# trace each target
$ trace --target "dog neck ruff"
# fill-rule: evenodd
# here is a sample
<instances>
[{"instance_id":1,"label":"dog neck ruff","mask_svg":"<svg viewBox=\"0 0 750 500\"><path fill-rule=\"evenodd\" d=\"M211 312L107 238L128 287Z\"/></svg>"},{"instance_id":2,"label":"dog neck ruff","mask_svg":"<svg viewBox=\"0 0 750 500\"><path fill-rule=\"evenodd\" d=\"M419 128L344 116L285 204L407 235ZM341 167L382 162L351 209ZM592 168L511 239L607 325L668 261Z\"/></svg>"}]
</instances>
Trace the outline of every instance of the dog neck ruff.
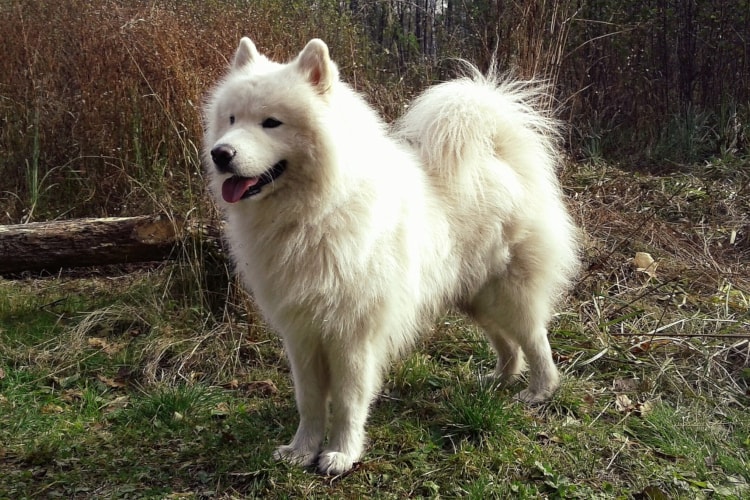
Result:
<instances>
[{"instance_id":1,"label":"dog neck ruff","mask_svg":"<svg viewBox=\"0 0 750 500\"><path fill-rule=\"evenodd\" d=\"M287 164L287 160L281 160L268 170L259 176L255 177L249 177L233 176L224 181L222 188L222 196L225 201L229 203L234 203L253 196L259 194L264 186L272 182L276 179L285 171Z\"/></svg>"}]
</instances>

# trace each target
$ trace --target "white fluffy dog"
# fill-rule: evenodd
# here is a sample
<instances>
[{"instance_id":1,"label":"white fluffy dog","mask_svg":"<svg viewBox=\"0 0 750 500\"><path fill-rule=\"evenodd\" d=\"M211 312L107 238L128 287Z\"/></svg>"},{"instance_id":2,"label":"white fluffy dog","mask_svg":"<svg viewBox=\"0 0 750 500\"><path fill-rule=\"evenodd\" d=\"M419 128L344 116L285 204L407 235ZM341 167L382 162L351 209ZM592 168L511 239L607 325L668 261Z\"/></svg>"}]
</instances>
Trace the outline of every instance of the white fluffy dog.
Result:
<instances>
[{"instance_id":1,"label":"white fluffy dog","mask_svg":"<svg viewBox=\"0 0 750 500\"><path fill-rule=\"evenodd\" d=\"M501 383L518 376L526 359L530 373L528 386L517 397L532 404L549 398L560 383L545 330L556 300L567 287L577 267L576 230L564 206L556 175L555 122L535 109L539 96L535 86L482 75L471 66L468 76L431 87L415 100L391 131L364 99L341 81L324 42L312 39L295 59L284 65L265 58L248 38L241 39L228 75L215 88L205 107L205 159L211 190L227 220L226 236L236 269L271 326L281 334L291 366L300 421L292 442L277 449L276 458L305 466L316 464L320 473L339 474L349 470L364 452L366 416L391 360L410 346L450 306L464 311L481 325L498 356L494 375Z\"/></svg>"}]
</instances>

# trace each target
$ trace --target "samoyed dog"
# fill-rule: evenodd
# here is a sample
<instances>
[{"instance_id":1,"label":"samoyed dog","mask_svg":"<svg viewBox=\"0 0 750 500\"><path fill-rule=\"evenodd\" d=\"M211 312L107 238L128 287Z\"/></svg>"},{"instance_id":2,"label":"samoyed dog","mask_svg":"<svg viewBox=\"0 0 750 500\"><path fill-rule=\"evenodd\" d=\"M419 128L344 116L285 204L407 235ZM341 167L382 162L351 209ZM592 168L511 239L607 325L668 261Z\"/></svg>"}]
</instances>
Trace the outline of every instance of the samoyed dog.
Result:
<instances>
[{"instance_id":1,"label":"samoyed dog","mask_svg":"<svg viewBox=\"0 0 750 500\"><path fill-rule=\"evenodd\" d=\"M390 129L363 98L342 80L325 44L314 38L290 63L277 63L261 55L251 40L242 37L228 73L212 92L205 107L204 153L210 189L226 219L226 238L236 269L269 324L281 335L290 363L300 421L292 441L276 449L275 458L337 475L349 470L363 453L367 414L391 360L406 349L449 307L464 311L482 327L498 356L493 376L500 384L517 378L526 362L529 369L528 386L516 396L527 404L549 399L560 383L545 330L556 300L567 287L577 268L576 230L564 205L556 172L555 122L537 109L540 95L534 86L484 74L467 64L466 76L429 88L409 106L404 116Z\"/></svg>"}]
</instances>

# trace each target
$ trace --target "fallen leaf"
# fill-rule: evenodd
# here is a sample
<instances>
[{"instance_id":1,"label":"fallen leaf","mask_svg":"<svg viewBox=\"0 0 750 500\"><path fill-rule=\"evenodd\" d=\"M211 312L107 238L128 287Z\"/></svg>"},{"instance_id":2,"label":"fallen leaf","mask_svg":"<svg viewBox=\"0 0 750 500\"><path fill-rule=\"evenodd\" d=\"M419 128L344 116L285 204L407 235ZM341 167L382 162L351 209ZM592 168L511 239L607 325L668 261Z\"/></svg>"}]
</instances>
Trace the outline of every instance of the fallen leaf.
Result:
<instances>
[{"instance_id":1,"label":"fallen leaf","mask_svg":"<svg viewBox=\"0 0 750 500\"><path fill-rule=\"evenodd\" d=\"M61 413L65 410L60 406L52 403L48 403L50 404L46 404L41 408L41 412L45 414L50 414Z\"/></svg>"},{"instance_id":2,"label":"fallen leaf","mask_svg":"<svg viewBox=\"0 0 750 500\"><path fill-rule=\"evenodd\" d=\"M635 414L642 417L648 415L653 409L653 403L649 401L646 401L641 403L636 404L634 410Z\"/></svg>"},{"instance_id":3,"label":"fallen leaf","mask_svg":"<svg viewBox=\"0 0 750 500\"><path fill-rule=\"evenodd\" d=\"M6 375L6 374L3 368L1 366L0 369L0 380L4 379Z\"/></svg>"},{"instance_id":4,"label":"fallen leaf","mask_svg":"<svg viewBox=\"0 0 750 500\"><path fill-rule=\"evenodd\" d=\"M615 399L615 407L617 411L624 413L632 413L638 416L642 417L650 413L653 409L653 403L649 401L641 402L633 402L626 394L618 394Z\"/></svg>"},{"instance_id":5,"label":"fallen leaf","mask_svg":"<svg viewBox=\"0 0 750 500\"><path fill-rule=\"evenodd\" d=\"M643 272L651 277L656 277L656 272L657 264L649 253L643 252L637 252L634 257L632 262L637 271Z\"/></svg>"},{"instance_id":6,"label":"fallen leaf","mask_svg":"<svg viewBox=\"0 0 750 500\"><path fill-rule=\"evenodd\" d=\"M629 352L633 354L640 354L648 352L653 349L659 347L667 345L671 343L671 341L666 339L658 339L654 340L646 340L638 343L629 348Z\"/></svg>"},{"instance_id":7,"label":"fallen leaf","mask_svg":"<svg viewBox=\"0 0 750 500\"><path fill-rule=\"evenodd\" d=\"M88 345L91 347L99 348L103 349L107 347L109 345L106 339L98 337L89 337L87 340Z\"/></svg>"},{"instance_id":8,"label":"fallen leaf","mask_svg":"<svg viewBox=\"0 0 750 500\"><path fill-rule=\"evenodd\" d=\"M127 382L121 382L103 375L99 374L96 378L107 386L113 388L123 388L127 386Z\"/></svg>"},{"instance_id":9,"label":"fallen leaf","mask_svg":"<svg viewBox=\"0 0 750 500\"><path fill-rule=\"evenodd\" d=\"M549 436L548 434L543 432L539 432L536 437L537 441L538 441L544 445L555 444L560 444L564 443L563 439L556 435Z\"/></svg>"},{"instance_id":10,"label":"fallen leaf","mask_svg":"<svg viewBox=\"0 0 750 500\"><path fill-rule=\"evenodd\" d=\"M240 384L239 380L235 378L229 382L223 385L223 387L232 390L236 390L239 388Z\"/></svg>"},{"instance_id":11,"label":"fallen leaf","mask_svg":"<svg viewBox=\"0 0 750 500\"><path fill-rule=\"evenodd\" d=\"M618 394L615 399L615 408L620 412L628 412L632 411L633 407L632 402L628 396L624 394Z\"/></svg>"},{"instance_id":12,"label":"fallen leaf","mask_svg":"<svg viewBox=\"0 0 750 500\"><path fill-rule=\"evenodd\" d=\"M551 440L550 436L545 432L538 432L536 435L536 440L544 444L548 444Z\"/></svg>"},{"instance_id":13,"label":"fallen leaf","mask_svg":"<svg viewBox=\"0 0 750 500\"><path fill-rule=\"evenodd\" d=\"M552 354L554 360L557 365L566 363L570 361L573 359L571 356L565 355L557 352L553 352Z\"/></svg>"},{"instance_id":14,"label":"fallen leaf","mask_svg":"<svg viewBox=\"0 0 750 500\"><path fill-rule=\"evenodd\" d=\"M123 343L113 343L104 338L98 337L89 337L87 340L88 345L91 347L100 349L109 355L116 354L124 348L125 344Z\"/></svg>"}]
</instances>

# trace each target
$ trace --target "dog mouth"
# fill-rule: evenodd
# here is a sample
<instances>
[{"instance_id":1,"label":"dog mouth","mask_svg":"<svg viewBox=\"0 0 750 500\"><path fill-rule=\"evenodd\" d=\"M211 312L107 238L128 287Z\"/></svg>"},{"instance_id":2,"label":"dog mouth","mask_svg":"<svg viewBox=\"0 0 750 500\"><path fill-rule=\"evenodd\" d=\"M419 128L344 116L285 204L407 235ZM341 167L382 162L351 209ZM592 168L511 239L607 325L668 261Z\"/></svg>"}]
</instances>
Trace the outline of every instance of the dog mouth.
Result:
<instances>
[{"instance_id":1,"label":"dog mouth","mask_svg":"<svg viewBox=\"0 0 750 500\"><path fill-rule=\"evenodd\" d=\"M224 181L222 188L222 196L225 201L229 203L235 203L243 199L249 198L258 194L262 191L263 187L277 179L285 170L287 166L287 160L281 160L259 176L255 177L251 177L233 176Z\"/></svg>"}]
</instances>

